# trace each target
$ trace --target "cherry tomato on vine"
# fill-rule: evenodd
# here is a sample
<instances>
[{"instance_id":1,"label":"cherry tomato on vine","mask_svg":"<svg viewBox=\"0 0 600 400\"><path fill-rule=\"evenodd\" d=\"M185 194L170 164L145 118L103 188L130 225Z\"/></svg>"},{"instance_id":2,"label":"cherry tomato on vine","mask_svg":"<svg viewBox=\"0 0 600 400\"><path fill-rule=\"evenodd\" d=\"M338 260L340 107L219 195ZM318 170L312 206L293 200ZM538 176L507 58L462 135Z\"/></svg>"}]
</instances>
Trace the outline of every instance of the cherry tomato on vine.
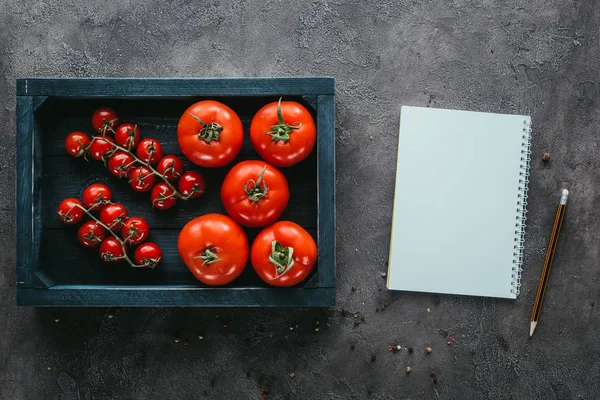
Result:
<instances>
[{"instance_id":1,"label":"cherry tomato on vine","mask_svg":"<svg viewBox=\"0 0 600 400\"><path fill-rule=\"evenodd\" d=\"M163 210L172 208L175 204L177 199L174 190L170 187L164 182L160 182L154 186L151 194L151 198L153 206L158 209Z\"/></svg>"},{"instance_id":2,"label":"cherry tomato on vine","mask_svg":"<svg viewBox=\"0 0 600 400\"><path fill-rule=\"evenodd\" d=\"M126 245L122 246L120 242L113 236L109 236L103 240L100 246L99 252L102 260L108 263L113 263L122 261L125 254L123 247L125 247L126 252Z\"/></svg>"},{"instance_id":3,"label":"cherry tomato on vine","mask_svg":"<svg viewBox=\"0 0 600 400\"><path fill-rule=\"evenodd\" d=\"M173 182L177 181L181 176L184 170L184 166L182 160L178 157L174 155L167 155L161 159L158 163L157 168L157 172L165 177L168 181Z\"/></svg>"},{"instance_id":4,"label":"cherry tomato on vine","mask_svg":"<svg viewBox=\"0 0 600 400\"><path fill-rule=\"evenodd\" d=\"M184 196L190 198L194 198L199 197L203 195L206 189L206 182L204 178L200 173L193 171L188 171L181 177L178 184L179 192Z\"/></svg>"},{"instance_id":5,"label":"cherry tomato on vine","mask_svg":"<svg viewBox=\"0 0 600 400\"><path fill-rule=\"evenodd\" d=\"M162 258L162 252L159 247L159 246L151 242L147 242L142 244L135 250L134 254L134 258L135 264L145 266L149 268L154 268L158 265Z\"/></svg>"},{"instance_id":6,"label":"cherry tomato on vine","mask_svg":"<svg viewBox=\"0 0 600 400\"><path fill-rule=\"evenodd\" d=\"M92 211L96 211L100 209L110 202L112 198L112 194L110 190L106 185L97 183L88 186L83 193L83 203L88 210Z\"/></svg>"},{"instance_id":7,"label":"cherry tomato on vine","mask_svg":"<svg viewBox=\"0 0 600 400\"><path fill-rule=\"evenodd\" d=\"M90 143L90 139L88 135L82 132L77 131L69 134L65 140L65 147L69 155L75 157L79 157L85 155L86 150Z\"/></svg>"},{"instance_id":8,"label":"cherry tomato on vine","mask_svg":"<svg viewBox=\"0 0 600 400\"><path fill-rule=\"evenodd\" d=\"M92 125L94 130L99 133L103 135L113 132L117 124L118 120L118 115L112 108L103 107L98 109L93 113L92 118Z\"/></svg>"},{"instance_id":9,"label":"cherry tomato on vine","mask_svg":"<svg viewBox=\"0 0 600 400\"><path fill-rule=\"evenodd\" d=\"M91 248L99 246L106 236L106 231L101 225L94 221L87 221L81 225L78 231L78 237L79 241L83 246L87 248Z\"/></svg>"},{"instance_id":10,"label":"cherry tomato on vine","mask_svg":"<svg viewBox=\"0 0 600 400\"><path fill-rule=\"evenodd\" d=\"M110 156L107 162L107 166L110 172L115 176L119 178L128 177L131 172L135 167L135 161L133 156L123 151L117 151Z\"/></svg>"},{"instance_id":11,"label":"cherry tomato on vine","mask_svg":"<svg viewBox=\"0 0 600 400\"><path fill-rule=\"evenodd\" d=\"M115 140L116 144L128 150L135 149L139 144L141 139L141 135L137 126L137 125L130 123L125 123L118 126L115 131Z\"/></svg>"},{"instance_id":12,"label":"cherry tomato on vine","mask_svg":"<svg viewBox=\"0 0 600 400\"><path fill-rule=\"evenodd\" d=\"M121 230L121 236L126 244L135 245L142 243L149 237L150 229L148 224L143 218L137 217L132 217L124 221Z\"/></svg>"},{"instance_id":13,"label":"cherry tomato on vine","mask_svg":"<svg viewBox=\"0 0 600 400\"><path fill-rule=\"evenodd\" d=\"M295 285L303 281L310 275L317 260L317 247L315 241L309 233L297 224L287 221L279 221L261 231L253 242L251 250L251 262L256 272L263 281L273 286L287 287Z\"/></svg>"},{"instance_id":14,"label":"cherry tomato on vine","mask_svg":"<svg viewBox=\"0 0 600 400\"><path fill-rule=\"evenodd\" d=\"M221 200L228 214L237 222L246 227L261 227L269 225L276 221L286 208L289 198L288 184L284 175L276 168L264 162L256 160L241 161L231 169L224 179L221 190Z\"/></svg>"},{"instance_id":15,"label":"cherry tomato on vine","mask_svg":"<svg viewBox=\"0 0 600 400\"><path fill-rule=\"evenodd\" d=\"M89 152L92 157L97 160L102 160L105 155L110 152L114 151L115 147L114 146L114 140L108 136L103 138L97 136L92 139L91 144L89 148Z\"/></svg>"},{"instance_id":16,"label":"cherry tomato on vine","mask_svg":"<svg viewBox=\"0 0 600 400\"><path fill-rule=\"evenodd\" d=\"M84 205L78 199L74 198L66 198L59 204L57 212L62 222L70 225L79 223L82 219L85 213L81 207Z\"/></svg>"},{"instance_id":17,"label":"cherry tomato on vine","mask_svg":"<svg viewBox=\"0 0 600 400\"><path fill-rule=\"evenodd\" d=\"M137 147L136 152L136 156L144 162L154 165L158 163L163 156L162 146L156 139L150 138L146 138L141 141Z\"/></svg>"},{"instance_id":18,"label":"cherry tomato on vine","mask_svg":"<svg viewBox=\"0 0 600 400\"><path fill-rule=\"evenodd\" d=\"M123 221L127 219L128 215L127 209L123 205L119 203L114 203L106 206L100 211L99 216L99 220L110 229L114 232L118 232L121 228Z\"/></svg>"},{"instance_id":19,"label":"cherry tomato on vine","mask_svg":"<svg viewBox=\"0 0 600 400\"><path fill-rule=\"evenodd\" d=\"M241 149L243 142L243 129L241 120L234 110L222 103L211 100L206 100L195 103L184 112L179 121L177 130L178 134L178 142L183 153L192 163L204 167L221 167L231 162L237 155Z\"/></svg>"},{"instance_id":20,"label":"cherry tomato on vine","mask_svg":"<svg viewBox=\"0 0 600 400\"><path fill-rule=\"evenodd\" d=\"M130 185L135 191L140 192L146 192L150 190L154 186L156 178L154 174L148 167L144 166L139 166L132 170L129 176L130 180L129 181Z\"/></svg>"},{"instance_id":21,"label":"cherry tomato on vine","mask_svg":"<svg viewBox=\"0 0 600 400\"><path fill-rule=\"evenodd\" d=\"M208 285L224 285L236 279L245 268L248 258L248 240L243 230L237 223L227 216L219 214L207 214L196 218L187 223L180 232L178 239L178 251L183 261L198 280Z\"/></svg>"}]
</instances>

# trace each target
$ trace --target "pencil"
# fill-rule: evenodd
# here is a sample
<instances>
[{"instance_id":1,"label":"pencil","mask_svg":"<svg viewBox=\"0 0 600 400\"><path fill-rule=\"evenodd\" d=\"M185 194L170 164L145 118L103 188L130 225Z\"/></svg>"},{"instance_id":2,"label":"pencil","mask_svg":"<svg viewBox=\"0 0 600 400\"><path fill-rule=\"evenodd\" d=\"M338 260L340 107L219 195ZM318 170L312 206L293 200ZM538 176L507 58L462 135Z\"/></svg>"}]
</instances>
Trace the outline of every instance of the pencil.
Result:
<instances>
[{"instance_id":1,"label":"pencil","mask_svg":"<svg viewBox=\"0 0 600 400\"><path fill-rule=\"evenodd\" d=\"M563 189L560 199L555 219L552 233L548 247L546 256L538 288L538 290L531 317L530 322L530 337L532 336L539 320L541 309L545 294L549 278L550 272L556 249L561 227L564 217L568 197L569 193L567 189Z\"/></svg>"}]
</instances>

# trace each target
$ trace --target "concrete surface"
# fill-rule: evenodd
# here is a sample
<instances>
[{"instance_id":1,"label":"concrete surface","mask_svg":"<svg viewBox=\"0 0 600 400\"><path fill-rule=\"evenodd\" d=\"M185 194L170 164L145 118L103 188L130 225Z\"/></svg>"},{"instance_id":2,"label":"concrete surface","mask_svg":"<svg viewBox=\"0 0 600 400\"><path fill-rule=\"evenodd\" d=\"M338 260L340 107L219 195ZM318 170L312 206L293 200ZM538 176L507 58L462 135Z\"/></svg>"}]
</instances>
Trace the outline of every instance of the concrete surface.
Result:
<instances>
[{"instance_id":1,"label":"concrete surface","mask_svg":"<svg viewBox=\"0 0 600 400\"><path fill-rule=\"evenodd\" d=\"M0 180L0 399L133 399L260 398L268 384L268 399L592 399L600 398L600 339L599 201L600 163L598 152L600 109L600 3L592 1L500 0L408 1L254 1L147 1L99 2L96 7L69 0L43 2L0 0L0 94L0 170L6 179ZM337 78L338 306L330 310L190 310L182 309L64 310L17 308L15 302L14 168L15 164L15 78L24 76L57 77L140 77L297 76L325 75ZM387 292L382 277L388 252L399 109L402 104L531 114L535 125L525 264L521 297L516 301ZM566 185L572 192L542 318L533 340L528 340L528 322L560 189ZM413 352L387 352L390 344L413 348ZM541 163L542 152L552 153L549 164ZM446 159L429 162L452 162L452 153Z\"/></svg>"}]
</instances>

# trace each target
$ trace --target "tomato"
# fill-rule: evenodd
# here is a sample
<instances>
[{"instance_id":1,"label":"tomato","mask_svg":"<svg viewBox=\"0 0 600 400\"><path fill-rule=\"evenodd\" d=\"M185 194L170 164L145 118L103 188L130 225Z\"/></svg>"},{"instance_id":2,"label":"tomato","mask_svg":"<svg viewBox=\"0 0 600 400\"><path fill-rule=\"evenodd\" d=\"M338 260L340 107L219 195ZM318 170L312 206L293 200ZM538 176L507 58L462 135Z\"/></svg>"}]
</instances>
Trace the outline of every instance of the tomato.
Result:
<instances>
[{"instance_id":1,"label":"tomato","mask_svg":"<svg viewBox=\"0 0 600 400\"><path fill-rule=\"evenodd\" d=\"M163 155L162 147L160 143L155 139L150 138L142 139L137 147L136 152L137 157L146 163L153 165L157 164Z\"/></svg>"},{"instance_id":2,"label":"tomato","mask_svg":"<svg viewBox=\"0 0 600 400\"><path fill-rule=\"evenodd\" d=\"M167 155L161 159L158 163L157 168L157 172L165 177L168 181L173 182L177 181L180 177L184 170L184 166L182 160L178 157L174 155Z\"/></svg>"},{"instance_id":3,"label":"tomato","mask_svg":"<svg viewBox=\"0 0 600 400\"><path fill-rule=\"evenodd\" d=\"M178 239L178 251L183 261L198 280L206 284L215 286L227 284L237 278L245 268L248 258L248 240L243 230L237 223L227 216L219 214L207 214L196 218L187 223L180 232Z\"/></svg>"},{"instance_id":4,"label":"tomato","mask_svg":"<svg viewBox=\"0 0 600 400\"><path fill-rule=\"evenodd\" d=\"M125 220L121 229L121 236L126 244L137 245L143 242L148 238L150 231L149 225L143 218L137 217L132 217L126 220Z\"/></svg>"},{"instance_id":5,"label":"tomato","mask_svg":"<svg viewBox=\"0 0 600 400\"><path fill-rule=\"evenodd\" d=\"M271 224L279 218L287 205L289 198L288 184L284 175L274 167L264 162L256 160L247 160L239 163L232 168L224 179L221 190L221 200L228 214L237 222L247 227L263 227Z\"/></svg>"},{"instance_id":6,"label":"tomato","mask_svg":"<svg viewBox=\"0 0 600 400\"><path fill-rule=\"evenodd\" d=\"M100 221L115 233L119 231L124 220L127 219L128 215L127 209L122 205L118 203L114 203L106 206L100 211L99 216Z\"/></svg>"},{"instance_id":7,"label":"tomato","mask_svg":"<svg viewBox=\"0 0 600 400\"><path fill-rule=\"evenodd\" d=\"M243 128L241 120L234 110L222 103L211 100L206 100L195 103L184 112L179 121L177 130L179 146L186 157L195 164L204 167L221 167L231 162L237 155L241 149L243 142Z\"/></svg>"},{"instance_id":8,"label":"tomato","mask_svg":"<svg viewBox=\"0 0 600 400\"><path fill-rule=\"evenodd\" d=\"M147 242L142 244L135 250L134 254L134 258L135 264L153 269L158 265L162 258L162 252L159 247L159 246L151 242Z\"/></svg>"},{"instance_id":9,"label":"tomato","mask_svg":"<svg viewBox=\"0 0 600 400\"><path fill-rule=\"evenodd\" d=\"M95 136L92 140L91 144L89 148L90 155L97 160L102 160L105 155L109 154L115 150L114 144L114 140L112 138L108 137L101 138L100 136Z\"/></svg>"},{"instance_id":10,"label":"tomato","mask_svg":"<svg viewBox=\"0 0 600 400\"><path fill-rule=\"evenodd\" d=\"M125 256L126 249L126 245L122 245L115 237L111 236L103 240L100 246L99 252L101 257L103 261L110 263L120 262Z\"/></svg>"},{"instance_id":11,"label":"tomato","mask_svg":"<svg viewBox=\"0 0 600 400\"><path fill-rule=\"evenodd\" d=\"M311 235L297 224L287 221L279 221L261 231L253 242L251 250L251 262L256 272L262 280L271 285L285 287L296 285L304 280L310 275L317 260L317 246Z\"/></svg>"},{"instance_id":12,"label":"tomato","mask_svg":"<svg viewBox=\"0 0 600 400\"><path fill-rule=\"evenodd\" d=\"M148 167L144 166L140 166L133 169L130 174L130 178L129 182L131 187L138 192L146 192L150 190L154 186L155 182L155 175Z\"/></svg>"},{"instance_id":13,"label":"tomato","mask_svg":"<svg viewBox=\"0 0 600 400\"><path fill-rule=\"evenodd\" d=\"M309 111L299 103L291 101L280 101L273 102L262 107L253 118L250 127L250 137L254 148L264 160L276 166L283 167L293 165L305 159L313 150L316 140L316 125Z\"/></svg>"},{"instance_id":14,"label":"tomato","mask_svg":"<svg viewBox=\"0 0 600 400\"><path fill-rule=\"evenodd\" d=\"M193 171L189 171L184 174L180 179L178 184L179 192L184 196L190 198L194 198L199 197L203 195L206 189L206 182L204 178L200 173Z\"/></svg>"},{"instance_id":15,"label":"tomato","mask_svg":"<svg viewBox=\"0 0 600 400\"><path fill-rule=\"evenodd\" d=\"M177 199L174 191L171 187L164 182L161 182L155 185L151 194L151 198L153 206L158 209L163 210L172 208L175 204Z\"/></svg>"},{"instance_id":16,"label":"tomato","mask_svg":"<svg viewBox=\"0 0 600 400\"><path fill-rule=\"evenodd\" d=\"M92 118L92 125L94 130L104 136L105 134L113 132L113 134L118 121L118 117L115 111L107 107L103 107L98 109L93 113Z\"/></svg>"},{"instance_id":17,"label":"tomato","mask_svg":"<svg viewBox=\"0 0 600 400\"><path fill-rule=\"evenodd\" d=\"M84 247L91 248L99 246L106 236L106 230L100 225L94 221L87 221L82 224L78 231L78 238L80 242Z\"/></svg>"},{"instance_id":18,"label":"tomato","mask_svg":"<svg viewBox=\"0 0 600 400\"><path fill-rule=\"evenodd\" d=\"M83 193L83 203L88 210L92 211L96 211L100 209L110 202L112 197L111 191L106 185L97 183L88 186Z\"/></svg>"},{"instance_id":19,"label":"tomato","mask_svg":"<svg viewBox=\"0 0 600 400\"><path fill-rule=\"evenodd\" d=\"M131 123L125 123L118 126L115 131L115 140L116 144L128 150L135 149L138 145L140 143L141 137L139 130L137 126Z\"/></svg>"},{"instance_id":20,"label":"tomato","mask_svg":"<svg viewBox=\"0 0 600 400\"><path fill-rule=\"evenodd\" d=\"M82 132L73 132L69 134L65 140L65 147L69 155L76 157L84 156L87 149L90 144L90 139L88 135Z\"/></svg>"},{"instance_id":21,"label":"tomato","mask_svg":"<svg viewBox=\"0 0 600 400\"><path fill-rule=\"evenodd\" d=\"M109 171L115 176L119 178L128 177L133 169L135 168L135 160L133 156L123 151L117 151L109 157L107 164Z\"/></svg>"},{"instance_id":22,"label":"tomato","mask_svg":"<svg viewBox=\"0 0 600 400\"><path fill-rule=\"evenodd\" d=\"M62 222L70 225L79 223L82 219L85 214L83 209L83 204L78 199L74 198L67 198L59 204L57 212Z\"/></svg>"}]
</instances>

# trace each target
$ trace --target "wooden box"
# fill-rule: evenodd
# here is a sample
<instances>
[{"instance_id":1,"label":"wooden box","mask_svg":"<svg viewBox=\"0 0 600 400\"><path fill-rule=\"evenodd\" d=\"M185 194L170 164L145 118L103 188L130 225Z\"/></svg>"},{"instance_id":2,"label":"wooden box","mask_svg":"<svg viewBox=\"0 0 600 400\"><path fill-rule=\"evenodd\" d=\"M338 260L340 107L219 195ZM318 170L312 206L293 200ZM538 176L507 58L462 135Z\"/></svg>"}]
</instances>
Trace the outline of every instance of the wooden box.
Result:
<instances>
[{"instance_id":1,"label":"wooden box","mask_svg":"<svg viewBox=\"0 0 600 400\"><path fill-rule=\"evenodd\" d=\"M17 246L17 304L27 306L247 306L253 307L278 306L332 306L335 302L335 221L334 78L156 79L28 79L17 79L17 176L16 180ZM289 288L272 288L260 280L249 263L241 276L227 287L207 287L195 279L181 260L177 251L177 235L187 221L204 214L214 212L226 214L218 196L223 177L231 166L242 159L259 159L249 140L249 123L255 112L269 102L280 98L299 101L310 109L317 124L317 144L311 156L293 167L281 168L290 185L290 201L281 219L297 222L312 234L318 245L318 262L312 275L301 286ZM153 137L161 141L165 154L181 154L177 141L176 127L180 117L187 107L197 101L210 98L226 103L239 114L244 124L245 142L239 157L227 167L215 169L200 169L186 161L186 168L199 171L206 177L208 186L205 196L177 204L172 210L160 211L152 208L149 193L135 193L125 181L112 176L100 161L69 157L64 148L64 139L72 131L79 130L92 134L91 116L96 107L107 106L116 110L122 122L137 122L143 137ZM121 202L128 208L130 216L137 215L147 219L151 228L150 240L161 246L164 255L161 265L155 270L130 268L123 264L103 264L96 249L84 249L77 241L77 227L63 225L57 217L56 208L65 197L80 197L84 188L93 182L103 182L111 188L114 201ZM246 229L250 244L259 229Z\"/></svg>"}]
</instances>

